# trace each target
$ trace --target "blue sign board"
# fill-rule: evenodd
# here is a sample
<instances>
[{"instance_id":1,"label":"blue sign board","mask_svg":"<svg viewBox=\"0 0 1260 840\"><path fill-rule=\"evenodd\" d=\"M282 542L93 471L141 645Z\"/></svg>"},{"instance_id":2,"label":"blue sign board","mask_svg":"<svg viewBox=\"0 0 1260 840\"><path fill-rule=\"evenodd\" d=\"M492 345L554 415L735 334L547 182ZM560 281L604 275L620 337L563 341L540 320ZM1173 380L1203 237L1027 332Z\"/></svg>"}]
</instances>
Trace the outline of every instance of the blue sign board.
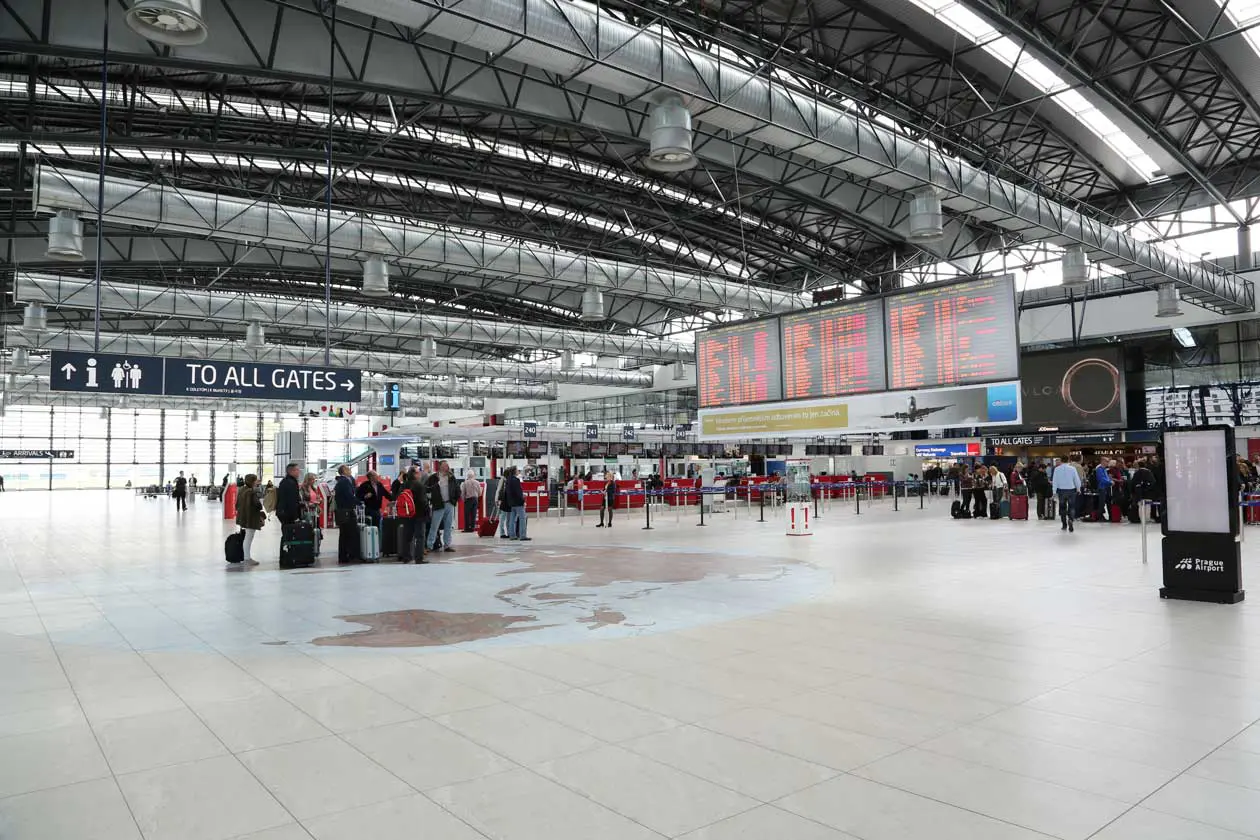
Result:
<instances>
[{"instance_id":1,"label":"blue sign board","mask_svg":"<svg viewBox=\"0 0 1260 840\"><path fill-rule=\"evenodd\" d=\"M674 439L677 441L684 441L688 440L691 430L691 424L681 424L674 427Z\"/></svg>"},{"instance_id":2,"label":"blue sign board","mask_svg":"<svg viewBox=\"0 0 1260 840\"><path fill-rule=\"evenodd\" d=\"M164 368L163 359L145 356L78 352L53 350L51 361L51 390L110 394L159 395L163 393Z\"/></svg>"},{"instance_id":3,"label":"blue sign board","mask_svg":"<svg viewBox=\"0 0 1260 840\"><path fill-rule=\"evenodd\" d=\"M538 437L538 425L536 421L523 421L523 436L527 439L533 439Z\"/></svg>"},{"instance_id":4,"label":"blue sign board","mask_svg":"<svg viewBox=\"0 0 1260 840\"><path fill-rule=\"evenodd\" d=\"M975 447L970 452L966 443L956 443L952 444L930 445L915 445L915 455L921 457L929 457L948 458L973 456L979 454Z\"/></svg>"},{"instance_id":5,"label":"blue sign board","mask_svg":"<svg viewBox=\"0 0 1260 840\"><path fill-rule=\"evenodd\" d=\"M599 428L597 424L589 423L585 425L585 440L597 440L599 435Z\"/></svg>"},{"instance_id":6,"label":"blue sign board","mask_svg":"<svg viewBox=\"0 0 1260 840\"><path fill-rule=\"evenodd\" d=\"M624 441L634 441L636 438L636 431L634 426L630 425L623 426L621 438Z\"/></svg>"},{"instance_id":7,"label":"blue sign board","mask_svg":"<svg viewBox=\"0 0 1260 840\"><path fill-rule=\"evenodd\" d=\"M245 362L232 362L62 351L52 351L51 390L90 393L163 395L167 396L275 400L358 402L361 397L361 372L354 370Z\"/></svg>"},{"instance_id":8,"label":"blue sign board","mask_svg":"<svg viewBox=\"0 0 1260 840\"><path fill-rule=\"evenodd\" d=\"M385 385L384 398L384 409L388 411L396 411L400 410L401 404L401 389L399 383L389 383Z\"/></svg>"}]
</instances>

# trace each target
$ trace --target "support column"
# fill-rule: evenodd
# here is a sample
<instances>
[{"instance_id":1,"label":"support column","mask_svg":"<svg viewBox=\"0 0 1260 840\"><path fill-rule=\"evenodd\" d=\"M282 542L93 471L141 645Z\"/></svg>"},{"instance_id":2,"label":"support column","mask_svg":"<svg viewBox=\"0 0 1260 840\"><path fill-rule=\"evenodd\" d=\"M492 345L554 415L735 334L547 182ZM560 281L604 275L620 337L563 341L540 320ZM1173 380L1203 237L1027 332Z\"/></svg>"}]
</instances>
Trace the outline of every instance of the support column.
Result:
<instances>
[{"instance_id":1,"label":"support column","mask_svg":"<svg viewBox=\"0 0 1260 840\"><path fill-rule=\"evenodd\" d=\"M1238 249L1236 264L1236 269L1241 271L1253 268L1253 252L1251 240L1251 227L1247 224L1243 224L1238 227L1237 235Z\"/></svg>"}]
</instances>

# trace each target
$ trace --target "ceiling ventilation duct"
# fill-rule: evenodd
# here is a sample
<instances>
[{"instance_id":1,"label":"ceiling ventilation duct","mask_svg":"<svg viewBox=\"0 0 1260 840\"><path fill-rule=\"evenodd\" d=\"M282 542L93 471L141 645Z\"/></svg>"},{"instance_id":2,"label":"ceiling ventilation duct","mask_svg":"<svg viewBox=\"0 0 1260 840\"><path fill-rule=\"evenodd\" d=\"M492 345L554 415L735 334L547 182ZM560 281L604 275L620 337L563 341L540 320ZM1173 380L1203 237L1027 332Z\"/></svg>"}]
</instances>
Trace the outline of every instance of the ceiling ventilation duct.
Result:
<instances>
[{"instance_id":1,"label":"ceiling ventilation duct","mask_svg":"<svg viewBox=\"0 0 1260 840\"><path fill-rule=\"evenodd\" d=\"M1089 261L1085 249L1079 246L1074 246L1066 249L1063 255L1061 265L1063 286L1070 288L1078 288L1085 287L1089 281Z\"/></svg>"},{"instance_id":2,"label":"ceiling ventilation duct","mask_svg":"<svg viewBox=\"0 0 1260 840\"><path fill-rule=\"evenodd\" d=\"M83 245L83 225L76 212L69 210L59 210L49 221L48 243L45 256L51 259L66 261L80 261L84 260Z\"/></svg>"},{"instance_id":3,"label":"ceiling ventilation duct","mask_svg":"<svg viewBox=\"0 0 1260 840\"><path fill-rule=\"evenodd\" d=\"M47 330L47 310L43 305L36 303L29 303L25 306L23 318L23 329L29 331L37 332Z\"/></svg>"},{"instance_id":4,"label":"ceiling ventilation duct","mask_svg":"<svg viewBox=\"0 0 1260 840\"><path fill-rule=\"evenodd\" d=\"M424 338L422 342L421 353L421 358L432 359L437 357L437 348L436 339L431 338Z\"/></svg>"},{"instance_id":5,"label":"ceiling ventilation duct","mask_svg":"<svg viewBox=\"0 0 1260 840\"><path fill-rule=\"evenodd\" d=\"M560 369L566 371L575 369L575 363L574 352L566 350L561 353L560 360Z\"/></svg>"},{"instance_id":6,"label":"ceiling ventilation duct","mask_svg":"<svg viewBox=\"0 0 1260 840\"><path fill-rule=\"evenodd\" d=\"M263 326L260 322L254 321L247 325L244 342L246 347L253 349L260 349L265 347L265 332Z\"/></svg>"},{"instance_id":7,"label":"ceiling ventilation duct","mask_svg":"<svg viewBox=\"0 0 1260 840\"><path fill-rule=\"evenodd\" d=\"M1166 283L1159 286L1157 292L1157 304L1156 317L1163 318L1179 317L1183 314L1180 304L1180 296L1177 286L1173 283Z\"/></svg>"},{"instance_id":8,"label":"ceiling ventilation duct","mask_svg":"<svg viewBox=\"0 0 1260 840\"><path fill-rule=\"evenodd\" d=\"M605 313L603 293L598 288L589 287L584 290L582 295L580 320L587 322L605 321Z\"/></svg>"},{"instance_id":9,"label":"ceiling ventilation duct","mask_svg":"<svg viewBox=\"0 0 1260 840\"><path fill-rule=\"evenodd\" d=\"M649 113L650 149L644 164L650 169L659 172L677 172L692 169L698 164L692 145L692 117L678 95L668 94L652 105Z\"/></svg>"},{"instance_id":10,"label":"ceiling ventilation duct","mask_svg":"<svg viewBox=\"0 0 1260 840\"><path fill-rule=\"evenodd\" d=\"M129 28L149 41L172 46L192 46L204 42L208 36L208 30L202 12L202 0L135 0L127 12L125 19Z\"/></svg>"},{"instance_id":11,"label":"ceiling ventilation duct","mask_svg":"<svg viewBox=\"0 0 1260 840\"><path fill-rule=\"evenodd\" d=\"M383 297L389 295L389 267L382 257L374 256L364 262L363 271L362 293L366 296L375 297Z\"/></svg>"},{"instance_id":12,"label":"ceiling ventilation duct","mask_svg":"<svg viewBox=\"0 0 1260 840\"><path fill-rule=\"evenodd\" d=\"M675 382L684 381L686 377L686 369L685 365L682 361L674 362L673 369L673 378Z\"/></svg>"},{"instance_id":13,"label":"ceiling ventilation duct","mask_svg":"<svg viewBox=\"0 0 1260 840\"><path fill-rule=\"evenodd\" d=\"M909 229L909 239L914 242L928 242L941 239L944 234L944 227L942 205L940 195L934 187L925 187L914 191L910 202Z\"/></svg>"},{"instance_id":14,"label":"ceiling ventilation duct","mask_svg":"<svg viewBox=\"0 0 1260 840\"><path fill-rule=\"evenodd\" d=\"M24 348L18 348L13 351L11 362L14 367L20 367L25 368L29 363L29 358L28 351Z\"/></svg>"},{"instance_id":15,"label":"ceiling ventilation duct","mask_svg":"<svg viewBox=\"0 0 1260 840\"><path fill-rule=\"evenodd\" d=\"M110 411L108 407L101 407L98 415L99 419L104 420L108 420Z\"/></svg>"},{"instance_id":16,"label":"ceiling ventilation duct","mask_svg":"<svg viewBox=\"0 0 1260 840\"><path fill-rule=\"evenodd\" d=\"M11 391L17 390L18 384L16 373L8 373L5 380L6 386L6 390Z\"/></svg>"}]
</instances>

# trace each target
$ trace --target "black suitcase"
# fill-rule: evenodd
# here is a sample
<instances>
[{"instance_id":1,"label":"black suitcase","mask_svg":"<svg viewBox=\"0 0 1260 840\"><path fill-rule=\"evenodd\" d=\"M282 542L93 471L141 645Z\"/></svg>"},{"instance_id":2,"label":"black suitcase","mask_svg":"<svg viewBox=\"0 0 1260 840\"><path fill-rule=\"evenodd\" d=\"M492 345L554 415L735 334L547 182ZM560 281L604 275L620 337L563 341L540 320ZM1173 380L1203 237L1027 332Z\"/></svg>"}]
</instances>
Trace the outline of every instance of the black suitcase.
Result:
<instances>
[{"instance_id":1,"label":"black suitcase","mask_svg":"<svg viewBox=\"0 0 1260 840\"><path fill-rule=\"evenodd\" d=\"M962 505L960 500L954 500L951 504L950 513L952 518L957 519L961 518Z\"/></svg>"},{"instance_id":2,"label":"black suitcase","mask_svg":"<svg viewBox=\"0 0 1260 840\"><path fill-rule=\"evenodd\" d=\"M313 566L315 562L315 529L309 522L299 521L282 525L282 531L280 553L280 568L285 569L301 568Z\"/></svg>"},{"instance_id":3,"label":"black suitcase","mask_svg":"<svg viewBox=\"0 0 1260 840\"><path fill-rule=\"evenodd\" d=\"M999 503L995 502L991 502L989 505L989 518L992 520L996 520L1001 518L1001 508Z\"/></svg>"},{"instance_id":4,"label":"black suitcase","mask_svg":"<svg viewBox=\"0 0 1260 840\"><path fill-rule=\"evenodd\" d=\"M398 547L398 517L387 516L382 518L380 526L381 556L395 556L399 554Z\"/></svg>"},{"instance_id":5,"label":"black suitcase","mask_svg":"<svg viewBox=\"0 0 1260 840\"><path fill-rule=\"evenodd\" d=\"M230 534L225 540L225 558L227 563L238 564L244 562L244 550L243 546L244 538L244 531L240 531Z\"/></svg>"}]
</instances>

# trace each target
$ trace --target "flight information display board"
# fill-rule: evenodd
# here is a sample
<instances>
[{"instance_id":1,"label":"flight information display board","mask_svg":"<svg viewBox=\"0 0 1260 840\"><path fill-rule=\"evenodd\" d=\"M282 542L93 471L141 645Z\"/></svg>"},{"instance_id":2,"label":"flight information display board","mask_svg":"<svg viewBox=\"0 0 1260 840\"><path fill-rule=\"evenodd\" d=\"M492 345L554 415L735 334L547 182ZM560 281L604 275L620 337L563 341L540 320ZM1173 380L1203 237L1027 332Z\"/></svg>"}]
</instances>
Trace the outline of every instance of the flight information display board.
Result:
<instances>
[{"instance_id":1,"label":"flight information display board","mask_svg":"<svg viewBox=\"0 0 1260 840\"><path fill-rule=\"evenodd\" d=\"M698 396L700 407L729 406L783 400L780 331L777 318L703 331L697 338Z\"/></svg>"},{"instance_id":2,"label":"flight information display board","mask_svg":"<svg viewBox=\"0 0 1260 840\"><path fill-rule=\"evenodd\" d=\"M961 384L1017 379L1019 354L1013 278L1003 276L944 286L928 286L918 290L889 297L885 301L885 324L888 348L889 386L893 390L938 387Z\"/></svg>"},{"instance_id":3,"label":"flight information display board","mask_svg":"<svg viewBox=\"0 0 1260 840\"><path fill-rule=\"evenodd\" d=\"M784 398L788 400L818 398L882 391L888 388L885 355L883 302L877 298L838 306L781 316L783 359Z\"/></svg>"}]
</instances>

